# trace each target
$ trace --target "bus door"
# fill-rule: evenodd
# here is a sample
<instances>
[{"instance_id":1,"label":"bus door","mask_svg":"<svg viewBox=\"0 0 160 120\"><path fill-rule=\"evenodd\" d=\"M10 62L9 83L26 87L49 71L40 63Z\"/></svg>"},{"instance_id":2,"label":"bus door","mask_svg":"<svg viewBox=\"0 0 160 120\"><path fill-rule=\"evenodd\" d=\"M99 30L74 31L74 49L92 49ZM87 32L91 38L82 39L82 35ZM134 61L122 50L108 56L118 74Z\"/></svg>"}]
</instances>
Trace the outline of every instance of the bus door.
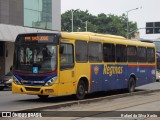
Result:
<instances>
[{"instance_id":1,"label":"bus door","mask_svg":"<svg viewBox=\"0 0 160 120\"><path fill-rule=\"evenodd\" d=\"M125 87L125 82L127 78L127 65L117 65L115 70L117 75L116 78L117 78L115 82L116 86L117 89L121 89Z\"/></svg>"},{"instance_id":2,"label":"bus door","mask_svg":"<svg viewBox=\"0 0 160 120\"><path fill-rule=\"evenodd\" d=\"M137 83L138 85L142 85L146 82L144 81L147 81L147 76L149 75L146 74L148 70L147 71L148 68L144 65L140 65L138 66L137 67Z\"/></svg>"},{"instance_id":3,"label":"bus door","mask_svg":"<svg viewBox=\"0 0 160 120\"><path fill-rule=\"evenodd\" d=\"M105 89L104 83L103 70L103 65L102 65L95 64L91 65L91 92L101 91Z\"/></svg>"},{"instance_id":4,"label":"bus door","mask_svg":"<svg viewBox=\"0 0 160 120\"><path fill-rule=\"evenodd\" d=\"M114 70L113 71L114 65L107 65L106 71L103 71L107 73L105 76L105 81L104 79L106 90L111 90L116 89L117 85L116 84L116 79L117 81L116 77L117 75L113 72Z\"/></svg>"},{"instance_id":5,"label":"bus door","mask_svg":"<svg viewBox=\"0 0 160 120\"><path fill-rule=\"evenodd\" d=\"M147 83L149 83L154 82L156 78L155 77L156 73L154 72L156 72L156 68L155 63L156 65L155 60L155 49L153 48L147 48L147 55L148 67L147 65L148 71L148 75L147 73L148 77Z\"/></svg>"},{"instance_id":6,"label":"bus door","mask_svg":"<svg viewBox=\"0 0 160 120\"><path fill-rule=\"evenodd\" d=\"M116 88L114 89L121 89L125 87L127 83L125 82L127 78L127 67L128 69L127 65L126 61L127 63L127 49L126 45L118 44L116 46L116 60L117 64L114 66L113 73L117 74L116 75L116 79L115 84Z\"/></svg>"},{"instance_id":7,"label":"bus door","mask_svg":"<svg viewBox=\"0 0 160 120\"><path fill-rule=\"evenodd\" d=\"M104 84L103 84L105 88L105 90L109 90L118 89L119 87L119 83L118 76L121 72L122 71L120 67L115 64L108 64L104 66L103 75L104 73L103 77L104 75Z\"/></svg>"},{"instance_id":8,"label":"bus door","mask_svg":"<svg viewBox=\"0 0 160 120\"><path fill-rule=\"evenodd\" d=\"M59 80L59 95L67 95L75 93L75 89L74 74L75 74L74 71L75 73L74 66L74 51L73 53L74 49L73 44L69 43L61 43L60 48L60 65Z\"/></svg>"}]
</instances>

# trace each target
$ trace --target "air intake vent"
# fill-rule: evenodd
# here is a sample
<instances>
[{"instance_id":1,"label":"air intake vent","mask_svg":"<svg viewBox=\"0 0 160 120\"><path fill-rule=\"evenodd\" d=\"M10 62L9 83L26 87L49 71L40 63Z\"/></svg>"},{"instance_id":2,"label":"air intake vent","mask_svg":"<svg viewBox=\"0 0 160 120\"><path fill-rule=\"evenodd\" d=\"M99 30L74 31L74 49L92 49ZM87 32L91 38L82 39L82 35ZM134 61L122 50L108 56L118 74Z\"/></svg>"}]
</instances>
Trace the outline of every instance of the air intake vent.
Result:
<instances>
[{"instance_id":1,"label":"air intake vent","mask_svg":"<svg viewBox=\"0 0 160 120\"><path fill-rule=\"evenodd\" d=\"M40 91L40 88L37 88L25 87L26 91Z\"/></svg>"}]
</instances>

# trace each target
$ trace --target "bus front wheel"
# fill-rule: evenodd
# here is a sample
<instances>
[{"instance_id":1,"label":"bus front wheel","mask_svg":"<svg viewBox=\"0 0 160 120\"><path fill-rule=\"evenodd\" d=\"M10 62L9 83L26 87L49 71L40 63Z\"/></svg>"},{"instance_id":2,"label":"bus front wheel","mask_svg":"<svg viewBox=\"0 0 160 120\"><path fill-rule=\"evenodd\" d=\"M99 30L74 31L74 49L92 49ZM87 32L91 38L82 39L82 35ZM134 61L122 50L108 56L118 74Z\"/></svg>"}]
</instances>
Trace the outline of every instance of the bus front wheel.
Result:
<instances>
[{"instance_id":1,"label":"bus front wheel","mask_svg":"<svg viewBox=\"0 0 160 120\"><path fill-rule=\"evenodd\" d=\"M84 98L85 96L85 88L86 86L84 81L82 80L80 81L79 82L77 88L76 97L79 101L80 100Z\"/></svg>"},{"instance_id":2,"label":"bus front wheel","mask_svg":"<svg viewBox=\"0 0 160 120\"><path fill-rule=\"evenodd\" d=\"M134 92L135 90L136 83L134 78L132 76L129 80L128 91L130 93Z\"/></svg>"}]
</instances>

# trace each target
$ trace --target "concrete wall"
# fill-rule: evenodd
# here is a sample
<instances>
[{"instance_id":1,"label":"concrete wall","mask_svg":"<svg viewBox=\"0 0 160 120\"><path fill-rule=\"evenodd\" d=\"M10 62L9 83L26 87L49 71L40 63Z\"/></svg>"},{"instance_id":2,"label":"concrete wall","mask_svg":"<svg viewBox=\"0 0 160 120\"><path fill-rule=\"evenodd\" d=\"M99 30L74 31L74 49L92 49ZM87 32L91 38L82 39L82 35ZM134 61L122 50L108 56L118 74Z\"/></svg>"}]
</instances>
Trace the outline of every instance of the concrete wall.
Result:
<instances>
[{"instance_id":1,"label":"concrete wall","mask_svg":"<svg viewBox=\"0 0 160 120\"><path fill-rule=\"evenodd\" d=\"M52 0L52 29L54 30L56 30L60 31L61 29L61 0Z\"/></svg>"},{"instance_id":2,"label":"concrete wall","mask_svg":"<svg viewBox=\"0 0 160 120\"><path fill-rule=\"evenodd\" d=\"M23 10L24 12L23 7L23 0L0 0L0 23L8 24L19 25L23 26L23 20L24 22L23 18L24 20L23 13L24 15Z\"/></svg>"}]
</instances>

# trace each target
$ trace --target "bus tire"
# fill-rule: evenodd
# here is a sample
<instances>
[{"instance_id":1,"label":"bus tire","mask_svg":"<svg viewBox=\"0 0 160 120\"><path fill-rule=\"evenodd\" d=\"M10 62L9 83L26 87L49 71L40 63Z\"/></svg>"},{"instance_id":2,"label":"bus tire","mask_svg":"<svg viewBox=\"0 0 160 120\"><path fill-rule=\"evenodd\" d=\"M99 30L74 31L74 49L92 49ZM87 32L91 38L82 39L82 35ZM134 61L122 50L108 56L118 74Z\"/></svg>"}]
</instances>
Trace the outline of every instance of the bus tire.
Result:
<instances>
[{"instance_id":1,"label":"bus tire","mask_svg":"<svg viewBox=\"0 0 160 120\"><path fill-rule=\"evenodd\" d=\"M47 99L49 95L39 95L37 96L41 99Z\"/></svg>"},{"instance_id":2,"label":"bus tire","mask_svg":"<svg viewBox=\"0 0 160 120\"><path fill-rule=\"evenodd\" d=\"M76 99L80 100L83 99L84 99L85 95L85 91L86 89L85 88L86 86L84 81L82 80L80 80L77 87L76 95Z\"/></svg>"},{"instance_id":3,"label":"bus tire","mask_svg":"<svg viewBox=\"0 0 160 120\"><path fill-rule=\"evenodd\" d=\"M4 90L3 86L1 89L0 87L0 91L3 91Z\"/></svg>"},{"instance_id":4,"label":"bus tire","mask_svg":"<svg viewBox=\"0 0 160 120\"><path fill-rule=\"evenodd\" d=\"M134 78L132 76L129 80L128 88L128 92L131 93L135 91L136 82Z\"/></svg>"}]
</instances>

